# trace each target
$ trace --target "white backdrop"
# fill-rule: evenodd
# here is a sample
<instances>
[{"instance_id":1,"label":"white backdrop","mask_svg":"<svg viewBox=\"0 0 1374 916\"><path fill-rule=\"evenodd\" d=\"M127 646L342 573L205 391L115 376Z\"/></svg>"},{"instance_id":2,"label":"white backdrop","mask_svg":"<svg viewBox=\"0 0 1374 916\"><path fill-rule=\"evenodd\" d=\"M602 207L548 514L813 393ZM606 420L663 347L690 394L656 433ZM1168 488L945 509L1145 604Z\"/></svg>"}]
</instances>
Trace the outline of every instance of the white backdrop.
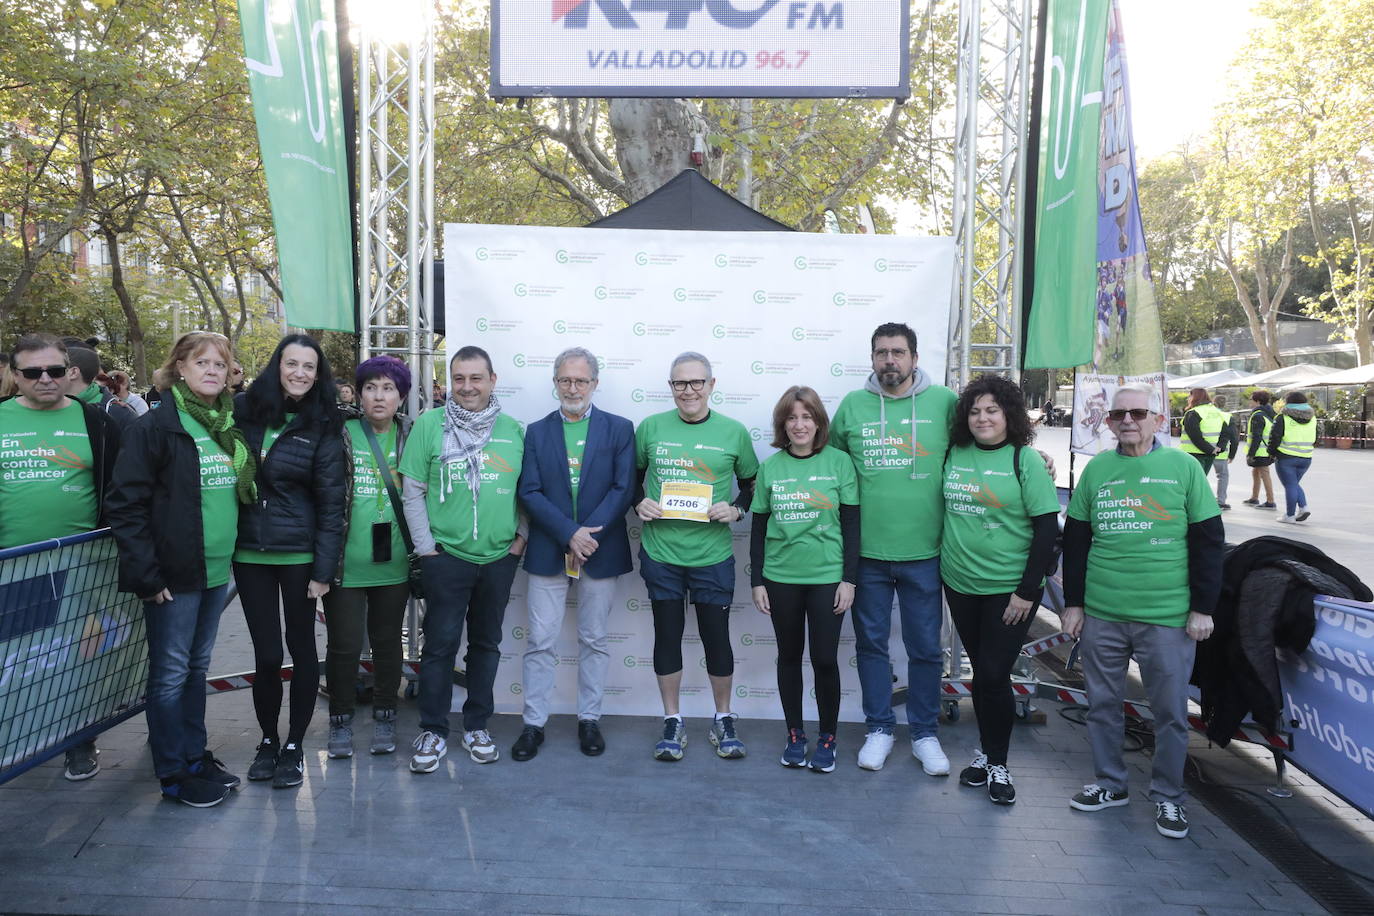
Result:
<instances>
[{"instance_id":1,"label":"white backdrop","mask_svg":"<svg viewBox=\"0 0 1374 916\"><path fill-rule=\"evenodd\" d=\"M701 352L711 360L717 381L712 408L747 425L761 460L771 454L771 411L781 393L793 383L813 386L832 413L845 393L863 385L869 373L870 332L883 321L906 321L920 336L920 365L937 381L944 380L954 247L952 239L791 233L663 231L448 224L445 228L446 351L477 344L490 352L497 376L496 393L508 415L526 424L557 408L551 379L555 355L570 346L585 346L599 358L601 376L595 404L636 422L673 406L667 383L670 361L685 349ZM609 623L611 660L604 711L609 714L658 715L662 710L652 669L652 615L638 572L623 576ZM782 718L776 688L775 643L770 622L751 605L748 568L748 517L734 528L737 580L730 628L736 661L734 710L749 718ZM520 572L511 593L495 690L497 712L520 712L525 625L525 576ZM700 643L690 609L684 648L683 713L690 716L710 715L712 706ZM575 713L577 650L574 607L570 607L559 643L554 713ZM851 625L846 621L841 645L842 719L862 721ZM904 681L905 660L894 629L894 667ZM639 523L631 514L631 550L638 549ZM811 674L805 667L805 689L810 696ZM807 700L807 719L814 719L814 703Z\"/></svg>"}]
</instances>

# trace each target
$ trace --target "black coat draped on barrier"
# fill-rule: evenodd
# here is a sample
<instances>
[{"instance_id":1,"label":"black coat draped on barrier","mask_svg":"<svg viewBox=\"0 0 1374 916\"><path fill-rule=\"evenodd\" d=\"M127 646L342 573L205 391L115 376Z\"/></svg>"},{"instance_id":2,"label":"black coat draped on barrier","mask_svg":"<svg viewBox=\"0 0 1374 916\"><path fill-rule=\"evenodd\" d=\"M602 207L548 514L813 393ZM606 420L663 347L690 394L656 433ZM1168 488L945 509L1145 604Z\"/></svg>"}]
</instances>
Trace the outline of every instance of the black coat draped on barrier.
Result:
<instances>
[{"instance_id":1,"label":"black coat draped on barrier","mask_svg":"<svg viewBox=\"0 0 1374 916\"><path fill-rule=\"evenodd\" d=\"M1215 632L1198 646L1192 682L1201 689L1201 705L1209 739L1225 747L1247 715L1268 732L1277 732L1283 702L1275 653L1279 649L1300 653L1306 649L1315 631L1314 596L1321 595L1371 601L1371 591L1354 573L1311 545L1281 537L1267 536L1228 546L1224 562L1222 593L1214 614Z\"/></svg>"}]
</instances>

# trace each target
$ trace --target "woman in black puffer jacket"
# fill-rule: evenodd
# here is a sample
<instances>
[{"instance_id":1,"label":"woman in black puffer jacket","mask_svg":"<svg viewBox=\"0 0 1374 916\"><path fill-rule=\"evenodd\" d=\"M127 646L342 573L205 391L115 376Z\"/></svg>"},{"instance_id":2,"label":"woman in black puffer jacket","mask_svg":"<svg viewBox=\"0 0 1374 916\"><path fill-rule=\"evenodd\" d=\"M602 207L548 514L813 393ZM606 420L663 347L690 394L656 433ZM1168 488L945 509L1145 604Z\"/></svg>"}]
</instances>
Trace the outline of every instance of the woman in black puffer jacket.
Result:
<instances>
[{"instance_id":1,"label":"woman in black puffer jacket","mask_svg":"<svg viewBox=\"0 0 1374 916\"><path fill-rule=\"evenodd\" d=\"M345 482L339 416L330 366L317 342L305 334L285 336L247 393L236 398L236 419L258 461L256 502L240 511L234 574L254 649L256 674L251 693L263 737L248 773L250 781L271 779L276 788L299 786L304 776L302 743L314 709L319 677L315 630L316 601L331 588L342 547ZM289 726L285 744L280 743L278 727L283 691L280 669L283 662L282 621L294 668L290 687Z\"/></svg>"}]
</instances>

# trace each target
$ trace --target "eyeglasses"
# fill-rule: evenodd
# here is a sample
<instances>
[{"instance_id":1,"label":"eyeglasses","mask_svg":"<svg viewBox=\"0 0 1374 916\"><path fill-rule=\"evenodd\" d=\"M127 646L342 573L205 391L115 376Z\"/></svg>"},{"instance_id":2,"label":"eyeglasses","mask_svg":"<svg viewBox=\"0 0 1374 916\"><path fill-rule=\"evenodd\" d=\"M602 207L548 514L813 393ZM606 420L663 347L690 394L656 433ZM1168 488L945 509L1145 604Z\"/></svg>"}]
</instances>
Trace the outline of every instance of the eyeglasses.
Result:
<instances>
[{"instance_id":1,"label":"eyeglasses","mask_svg":"<svg viewBox=\"0 0 1374 916\"><path fill-rule=\"evenodd\" d=\"M556 377L554 380L557 385L562 388L571 388L584 389L588 388L592 385L594 380L586 378Z\"/></svg>"},{"instance_id":2,"label":"eyeglasses","mask_svg":"<svg viewBox=\"0 0 1374 916\"><path fill-rule=\"evenodd\" d=\"M1113 409L1108 411L1108 419L1115 422L1120 422L1129 414L1133 420L1140 422L1145 420L1155 413L1147 408L1135 408L1133 409Z\"/></svg>"},{"instance_id":3,"label":"eyeglasses","mask_svg":"<svg viewBox=\"0 0 1374 916\"><path fill-rule=\"evenodd\" d=\"M882 360L887 360L888 358L897 359L902 359L909 355L910 351L904 348L896 348L892 349L877 349L873 351L873 357Z\"/></svg>"},{"instance_id":4,"label":"eyeglasses","mask_svg":"<svg viewBox=\"0 0 1374 916\"><path fill-rule=\"evenodd\" d=\"M44 367L27 367L16 370L25 378L29 380L38 380L45 374L52 379L58 379L66 376L68 370L68 366L58 365L53 365Z\"/></svg>"},{"instance_id":5,"label":"eyeglasses","mask_svg":"<svg viewBox=\"0 0 1374 916\"><path fill-rule=\"evenodd\" d=\"M689 389L695 392L701 392L708 381L705 379L690 379L688 380L670 380L669 383L673 391L681 393Z\"/></svg>"}]
</instances>

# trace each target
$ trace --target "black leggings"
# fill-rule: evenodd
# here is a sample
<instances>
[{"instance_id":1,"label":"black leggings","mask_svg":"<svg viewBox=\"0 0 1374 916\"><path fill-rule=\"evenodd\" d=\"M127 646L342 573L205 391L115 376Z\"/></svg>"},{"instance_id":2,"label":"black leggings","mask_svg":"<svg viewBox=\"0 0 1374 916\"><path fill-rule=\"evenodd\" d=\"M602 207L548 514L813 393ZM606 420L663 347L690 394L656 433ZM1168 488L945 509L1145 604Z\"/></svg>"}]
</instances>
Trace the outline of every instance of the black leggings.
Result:
<instances>
[{"instance_id":1,"label":"black leggings","mask_svg":"<svg viewBox=\"0 0 1374 916\"><path fill-rule=\"evenodd\" d=\"M1015 625L1007 625L1001 620L1012 595L969 596L945 586L944 590L954 623L970 660L973 672L972 698L980 735L981 749L990 764L1006 765L1015 712L1015 703L1011 692L1010 675L1034 616L1034 607L1026 619Z\"/></svg>"},{"instance_id":2,"label":"black leggings","mask_svg":"<svg viewBox=\"0 0 1374 916\"><path fill-rule=\"evenodd\" d=\"M256 671L252 689L255 711L263 736L278 742L278 724L283 692L280 670L284 661L281 624L284 617L286 642L293 664L291 680L288 743L301 744L308 728L315 706L320 672L315 639L315 601L307 597L311 564L281 566L234 562L234 575L253 647Z\"/></svg>"},{"instance_id":3,"label":"black leggings","mask_svg":"<svg viewBox=\"0 0 1374 916\"><path fill-rule=\"evenodd\" d=\"M837 584L791 584L774 582L765 578L764 585L767 591L777 646L777 682L787 726L791 729L803 729L802 698L802 661L809 630L811 659L821 734L834 734L837 729L840 700L840 676L837 658L844 614L833 611Z\"/></svg>"},{"instance_id":4,"label":"black leggings","mask_svg":"<svg viewBox=\"0 0 1374 916\"><path fill-rule=\"evenodd\" d=\"M681 599L651 600L654 623L654 671L659 677L682 672L683 664L681 648L685 625L685 601ZM699 634L702 642L709 675L715 677L729 677L733 675L734 661L729 635L729 605L698 603L694 605L696 609Z\"/></svg>"}]
</instances>

